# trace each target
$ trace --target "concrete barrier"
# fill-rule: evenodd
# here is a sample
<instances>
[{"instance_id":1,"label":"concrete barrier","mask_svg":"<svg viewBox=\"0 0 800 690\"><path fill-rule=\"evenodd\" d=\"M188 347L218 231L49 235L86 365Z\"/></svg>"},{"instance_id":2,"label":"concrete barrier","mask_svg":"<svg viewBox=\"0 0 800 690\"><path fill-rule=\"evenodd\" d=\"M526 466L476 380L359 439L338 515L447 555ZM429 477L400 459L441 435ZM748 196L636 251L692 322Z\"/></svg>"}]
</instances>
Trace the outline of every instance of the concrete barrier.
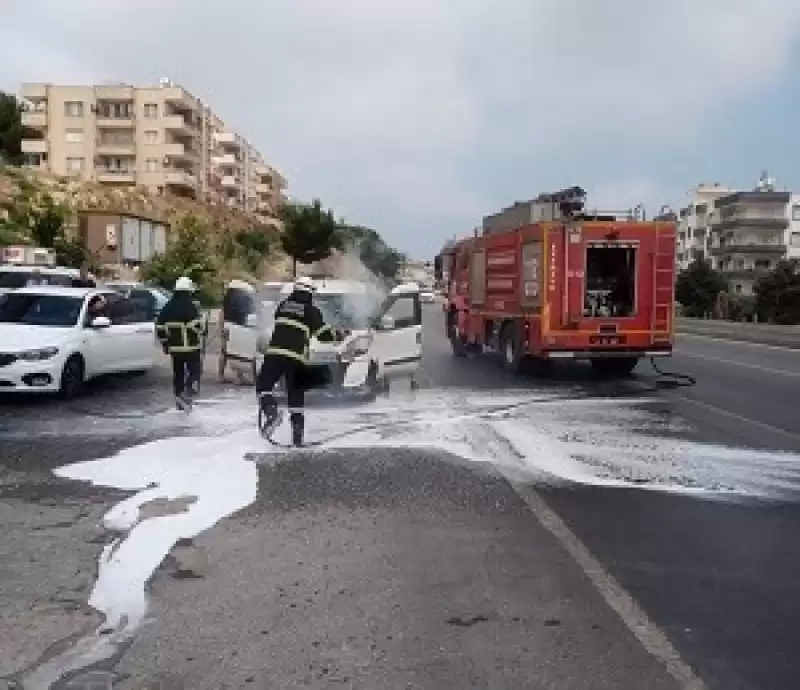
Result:
<instances>
[{"instance_id":1,"label":"concrete barrier","mask_svg":"<svg viewBox=\"0 0 800 690\"><path fill-rule=\"evenodd\" d=\"M732 322L683 317L678 317L676 321L677 333L705 336L737 341L779 346L800 350L800 326L784 326L769 324Z\"/></svg>"}]
</instances>

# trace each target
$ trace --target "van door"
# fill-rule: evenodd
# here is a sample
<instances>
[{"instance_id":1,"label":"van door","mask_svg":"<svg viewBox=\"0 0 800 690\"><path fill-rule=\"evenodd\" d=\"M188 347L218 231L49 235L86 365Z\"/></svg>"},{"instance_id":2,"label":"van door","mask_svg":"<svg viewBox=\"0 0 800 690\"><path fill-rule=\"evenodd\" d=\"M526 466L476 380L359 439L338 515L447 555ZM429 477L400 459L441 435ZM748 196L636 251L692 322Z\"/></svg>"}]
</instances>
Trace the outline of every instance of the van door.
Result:
<instances>
[{"instance_id":1,"label":"van door","mask_svg":"<svg viewBox=\"0 0 800 690\"><path fill-rule=\"evenodd\" d=\"M382 376L388 379L414 376L420 367L422 352L422 313L419 291L403 290L396 289L386 300L373 323L373 340L370 353L371 357L377 361Z\"/></svg>"},{"instance_id":2,"label":"van door","mask_svg":"<svg viewBox=\"0 0 800 690\"><path fill-rule=\"evenodd\" d=\"M256 359L257 346L257 334L256 323L258 310L256 297L254 293L238 288L230 288L226 293L223 305L223 324L225 343L225 357L233 362L251 363Z\"/></svg>"}]
</instances>

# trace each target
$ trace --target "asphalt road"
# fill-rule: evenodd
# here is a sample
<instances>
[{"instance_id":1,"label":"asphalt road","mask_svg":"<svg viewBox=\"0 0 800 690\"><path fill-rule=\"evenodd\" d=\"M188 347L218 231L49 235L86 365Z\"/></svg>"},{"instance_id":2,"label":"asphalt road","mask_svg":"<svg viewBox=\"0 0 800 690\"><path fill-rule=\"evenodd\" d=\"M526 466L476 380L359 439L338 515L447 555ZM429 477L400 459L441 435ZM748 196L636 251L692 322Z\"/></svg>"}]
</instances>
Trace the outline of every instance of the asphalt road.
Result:
<instances>
[{"instance_id":1,"label":"asphalt road","mask_svg":"<svg viewBox=\"0 0 800 690\"><path fill-rule=\"evenodd\" d=\"M141 485L164 483L171 495L199 495L197 520L214 507L208 498L236 495L256 461L258 490L214 526L194 536L191 527L150 582L149 623L94 670L98 678L114 678L114 688L442 688L702 688L692 679L693 668L707 687L721 690L797 688L800 605L797 489L800 477L800 424L790 396L800 372L800 353L682 336L669 369L693 374L697 386L661 391L646 370L625 382L599 382L582 366L563 366L547 379L505 377L494 359L454 360L443 337L439 311L426 311L423 391L381 407L309 417L310 435L341 414L344 427L379 418L415 427L398 441L388 426L376 436L319 451L277 456L251 439L251 391L208 383L206 394L223 402L190 423L165 412L169 401L163 376L100 383L92 396L77 403L0 404L0 507L7 508L2 533L4 582L30 581L3 594L10 621L24 621L33 637L36 621L15 612L37 587L53 589L49 608L36 599L50 637L86 634L86 626L52 613L67 590L73 602L89 594L74 583L75 571L91 574L103 543L96 531L97 514L129 494L53 478L50 469L131 447L137 452L119 464L143 471ZM472 400L489 401L500 394L514 406L527 399L543 401L509 414L530 435L508 428L513 419L477 425L458 411ZM50 561L39 537L24 534L32 509L53 552ZM219 451L191 460L198 436L217 439ZM471 437L473 458L460 457L451 440ZM24 665L42 669L58 649ZM153 522L152 517L133 526L126 541ZM241 448L258 451L245 462ZM184 474L192 482L171 484Z\"/></svg>"}]
</instances>

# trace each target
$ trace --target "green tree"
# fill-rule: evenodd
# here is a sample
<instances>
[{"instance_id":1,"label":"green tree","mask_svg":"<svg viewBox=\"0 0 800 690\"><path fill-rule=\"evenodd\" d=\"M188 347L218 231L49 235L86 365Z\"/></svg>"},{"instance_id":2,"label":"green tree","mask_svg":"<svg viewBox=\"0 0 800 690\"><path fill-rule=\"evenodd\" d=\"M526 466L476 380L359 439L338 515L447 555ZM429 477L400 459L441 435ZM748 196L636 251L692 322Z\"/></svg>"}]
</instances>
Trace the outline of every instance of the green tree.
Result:
<instances>
[{"instance_id":1,"label":"green tree","mask_svg":"<svg viewBox=\"0 0 800 690\"><path fill-rule=\"evenodd\" d=\"M0 91L0 161L4 160L13 165L20 165L23 160L21 145L24 133L21 114L22 107L15 95Z\"/></svg>"},{"instance_id":2,"label":"green tree","mask_svg":"<svg viewBox=\"0 0 800 690\"><path fill-rule=\"evenodd\" d=\"M702 317L712 312L721 293L727 289L727 281L705 261L696 261L678 275L676 283L676 298L683 308L686 316Z\"/></svg>"},{"instance_id":3,"label":"green tree","mask_svg":"<svg viewBox=\"0 0 800 690\"><path fill-rule=\"evenodd\" d=\"M257 226L247 230L243 230L237 233L234 238L236 254L242 261L250 272L255 274L259 271L265 258L270 254L272 247L272 239L268 228L261 226Z\"/></svg>"},{"instance_id":4,"label":"green tree","mask_svg":"<svg viewBox=\"0 0 800 690\"><path fill-rule=\"evenodd\" d=\"M280 241L283 249L293 262L293 277L297 272L297 263L311 263L328 258L334 250L340 248L339 225L335 219L332 211L323 209L320 200L314 200L311 204L297 203L287 203L280 208L280 215L284 228Z\"/></svg>"},{"instance_id":5,"label":"green tree","mask_svg":"<svg viewBox=\"0 0 800 690\"><path fill-rule=\"evenodd\" d=\"M31 239L37 246L51 248L55 247L59 243L65 241L65 226L70 214L68 207L64 204L55 201L50 194L43 193L29 209L30 219L30 233Z\"/></svg>"},{"instance_id":6,"label":"green tree","mask_svg":"<svg viewBox=\"0 0 800 690\"><path fill-rule=\"evenodd\" d=\"M389 280L395 279L405 257L401 254L387 245L379 233L373 229L361 226L353 226L342 223L340 227L340 235L343 246L357 253L361 261L373 274L384 279Z\"/></svg>"},{"instance_id":7,"label":"green tree","mask_svg":"<svg viewBox=\"0 0 800 690\"><path fill-rule=\"evenodd\" d=\"M176 280L182 276L190 277L198 287L198 296L203 303L213 302L214 294L211 278L216 272L210 229L207 223L192 215L187 215L175 227L166 252L155 256L142 267L142 278L171 290Z\"/></svg>"},{"instance_id":8,"label":"green tree","mask_svg":"<svg viewBox=\"0 0 800 690\"><path fill-rule=\"evenodd\" d=\"M756 310L761 320L784 325L793 325L800 324L800 260L785 260L778 263L775 269L760 278L754 287L754 291L756 299Z\"/></svg>"}]
</instances>

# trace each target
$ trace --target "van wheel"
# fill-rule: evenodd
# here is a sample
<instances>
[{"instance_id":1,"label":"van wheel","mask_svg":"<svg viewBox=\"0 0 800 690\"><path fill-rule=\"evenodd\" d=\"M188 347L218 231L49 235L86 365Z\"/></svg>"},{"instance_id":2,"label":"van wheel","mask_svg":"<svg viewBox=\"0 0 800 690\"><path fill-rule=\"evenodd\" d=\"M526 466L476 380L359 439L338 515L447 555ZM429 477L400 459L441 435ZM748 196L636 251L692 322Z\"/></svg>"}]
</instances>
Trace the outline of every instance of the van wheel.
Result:
<instances>
[{"instance_id":1,"label":"van wheel","mask_svg":"<svg viewBox=\"0 0 800 690\"><path fill-rule=\"evenodd\" d=\"M61 398L65 400L70 400L78 397L81 393L83 389L85 381L85 370L83 361L81 357L77 355L73 355L65 363L61 376L59 393Z\"/></svg>"},{"instance_id":2,"label":"van wheel","mask_svg":"<svg viewBox=\"0 0 800 690\"><path fill-rule=\"evenodd\" d=\"M594 359L591 360L592 369L599 375L605 377L621 378L630 375L638 364L639 358L635 357L624 357L622 358Z\"/></svg>"},{"instance_id":3,"label":"van wheel","mask_svg":"<svg viewBox=\"0 0 800 690\"><path fill-rule=\"evenodd\" d=\"M516 375L522 372L524 358L520 339L515 324L508 324L501 333L500 338L500 347L503 359L503 367L509 374Z\"/></svg>"}]
</instances>

